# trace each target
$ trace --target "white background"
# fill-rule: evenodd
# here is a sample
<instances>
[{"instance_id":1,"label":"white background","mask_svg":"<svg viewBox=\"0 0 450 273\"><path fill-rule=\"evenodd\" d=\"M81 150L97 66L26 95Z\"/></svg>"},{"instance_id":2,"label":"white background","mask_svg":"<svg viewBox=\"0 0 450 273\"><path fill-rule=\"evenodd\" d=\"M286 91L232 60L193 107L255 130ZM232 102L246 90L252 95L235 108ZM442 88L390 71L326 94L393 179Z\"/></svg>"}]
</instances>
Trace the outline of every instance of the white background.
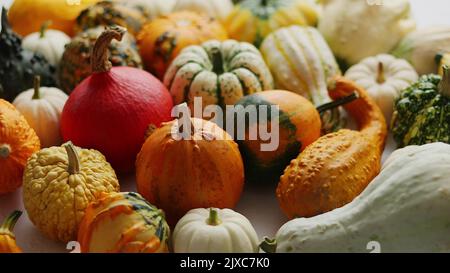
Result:
<instances>
[{"instance_id":1,"label":"white background","mask_svg":"<svg viewBox=\"0 0 450 273\"><path fill-rule=\"evenodd\" d=\"M251 186L247 185L241 200L236 210L243 214L250 219L261 238L264 236L273 236L281 225L287 221L280 210L274 193L276 185L268 186ZM53 242L47 239L42 235L38 231L29 221L25 211L17 225L15 231L18 243L25 252L67 252L64 244ZM418 23L419 28L432 25L450 25L450 1L446 0L411 0L414 15ZM0 197L0 220L16 209L24 210L21 195L20 189L16 193ZM132 191L135 189L133 177L120 179L122 191ZM393 144L390 139L385 156L392 150ZM0 4L9 5L14 0L0 0Z\"/></svg>"}]
</instances>

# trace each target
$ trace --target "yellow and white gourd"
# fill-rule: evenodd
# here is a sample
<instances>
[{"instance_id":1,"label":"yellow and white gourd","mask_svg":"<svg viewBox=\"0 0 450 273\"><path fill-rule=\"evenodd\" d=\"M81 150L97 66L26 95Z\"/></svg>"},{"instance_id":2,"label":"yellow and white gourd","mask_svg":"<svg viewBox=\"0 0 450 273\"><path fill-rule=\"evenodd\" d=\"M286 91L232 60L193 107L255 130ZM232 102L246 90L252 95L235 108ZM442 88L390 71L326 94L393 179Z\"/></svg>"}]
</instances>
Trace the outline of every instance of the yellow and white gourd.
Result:
<instances>
[{"instance_id":1,"label":"yellow and white gourd","mask_svg":"<svg viewBox=\"0 0 450 273\"><path fill-rule=\"evenodd\" d=\"M173 11L181 11L186 10L193 11L198 13L202 13L215 18L221 21L225 20L232 10L234 6L231 0L177 0L174 7Z\"/></svg>"}]
</instances>

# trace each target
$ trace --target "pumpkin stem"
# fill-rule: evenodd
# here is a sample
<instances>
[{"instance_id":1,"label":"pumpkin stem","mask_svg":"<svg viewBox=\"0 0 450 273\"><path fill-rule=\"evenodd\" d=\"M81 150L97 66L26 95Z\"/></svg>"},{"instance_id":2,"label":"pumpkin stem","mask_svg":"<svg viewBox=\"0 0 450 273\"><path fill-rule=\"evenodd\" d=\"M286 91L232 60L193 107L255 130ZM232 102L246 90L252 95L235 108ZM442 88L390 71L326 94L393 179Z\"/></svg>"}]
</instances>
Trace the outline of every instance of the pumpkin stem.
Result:
<instances>
[{"instance_id":1,"label":"pumpkin stem","mask_svg":"<svg viewBox=\"0 0 450 273\"><path fill-rule=\"evenodd\" d=\"M379 84L383 84L386 80L384 70L384 64L380 61L378 64L377 79L377 83Z\"/></svg>"},{"instance_id":2,"label":"pumpkin stem","mask_svg":"<svg viewBox=\"0 0 450 273\"><path fill-rule=\"evenodd\" d=\"M123 37L127 30L125 28L118 26L111 27L107 27L98 38L95 43L91 56L91 65L92 73L98 73L107 72L111 70L113 64L109 61L108 52L108 48L113 39L121 41Z\"/></svg>"},{"instance_id":3,"label":"pumpkin stem","mask_svg":"<svg viewBox=\"0 0 450 273\"><path fill-rule=\"evenodd\" d=\"M72 142L68 141L64 146L66 150L68 157L68 171L71 176L80 172L80 160L77 152L75 147Z\"/></svg>"},{"instance_id":4,"label":"pumpkin stem","mask_svg":"<svg viewBox=\"0 0 450 273\"><path fill-rule=\"evenodd\" d=\"M263 5L264 7L268 5L268 0L262 0L261 3L262 7Z\"/></svg>"},{"instance_id":5,"label":"pumpkin stem","mask_svg":"<svg viewBox=\"0 0 450 273\"><path fill-rule=\"evenodd\" d=\"M223 74L224 72L223 62L222 58L222 54L219 48L214 48L211 53L211 56L213 68L213 72L218 75Z\"/></svg>"},{"instance_id":6,"label":"pumpkin stem","mask_svg":"<svg viewBox=\"0 0 450 273\"><path fill-rule=\"evenodd\" d=\"M216 226L221 224L221 220L219 219L217 210L212 208L210 208L209 214L209 218L207 220L207 224L209 225Z\"/></svg>"},{"instance_id":7,"label":"pumpkin stem","mask_svg":"<svg viewBox=\"0 0 450 273\"><path fill-rule=\"evenodd\" d=\"M5 219L0 227L0 235L8 235L14 238L13 230L15 225L22 214L22 212L17 210L12 213Z\"/></svg>"},{"instance_id":8,"label":"pumpkin stem","mask_svg":"<svg viewBox=\"0 0 450 273\"><path fill-rule=\"evenodd\" d=\"M444 65L443 68L443 74L442 79L439 84L438 88L440 93L445 96L450 98L450 68L448 65Z\"/></svg>"},{"instance_id":9,"label":"pumpkin stem","mask_svg":"<svg viewBox=\"0 0 450 273\"><path fill-rule=\"evenodd\" d=\"M264 252L269 253L274 253L276 252L277 244L276 239L271 239L267 237L264 237L264 241L260 243L259 248L263 250Z\"/></svg>"},{"instance_id":10,"label":"pumpkin stem","mask_svg":"<svg viewBox=\"0 0 450 273\"><path fill-rule=\"evenodd\" d=\"M324 104L318 107L317 106L317 111L322 114L323 112L334 109L338 107L349 103L359 98L359 96L357 92L352 92L354 93L350 95L337 100L329 103Z\"/></svg>"},{"instance_id":11,"label":"pumpkin stem","mask_svg":"<svg viewBox=\"0 0 450 273\"><path fill-rule=\"evenodd\" d=\"M39 38L41 39L45 37L45 33L48 28L52 23L52 21L50 20L46 21L42 24L42 25L39 32L40 33Z\"/></svg>"},{"instance_id":12,"label":"pumpkin stem","mask_svg":"<svg viewBox=\"0 0 450 273\"><path fill-rule=\"evenodd\" d=\"M0 158L6 159L10 154L11 152L11 147L7 144L4 144L0 145Z\"/></svg>"},{"instance_id":13,"label":"pumpkin stem","mask_svg":"<svg viewBox=\"0 0 450 273\"><path fill-rule=\"evenodd\" d=\"M40 86L41 80L40 76L36 75L34 78L34 92L32 98L32 100L40 99L41 98L40 95Z\"/></svg>"}]
</instances>

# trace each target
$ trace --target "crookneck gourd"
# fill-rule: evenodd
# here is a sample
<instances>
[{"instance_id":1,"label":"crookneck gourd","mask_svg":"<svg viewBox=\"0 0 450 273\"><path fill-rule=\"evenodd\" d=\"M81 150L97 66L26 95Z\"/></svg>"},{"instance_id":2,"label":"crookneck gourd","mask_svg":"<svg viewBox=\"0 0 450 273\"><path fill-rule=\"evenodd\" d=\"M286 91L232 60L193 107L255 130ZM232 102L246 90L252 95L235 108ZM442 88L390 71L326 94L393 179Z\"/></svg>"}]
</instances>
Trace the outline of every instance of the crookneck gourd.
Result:
<instances>
[{"instance_id":1,"label":"crookneck gourd","mask_svg":"<svg viewBox=\"0 0 450 273\"><path fill-rule=\"evenodd\" d=\"M14 227L17 222L22 214L22 212L20 211L15 211L9 215L3 222L0 226L0 253L20 253L22 252L21 248L17 245L14 233L13 232Z\"/></svg>"}]
</instances>

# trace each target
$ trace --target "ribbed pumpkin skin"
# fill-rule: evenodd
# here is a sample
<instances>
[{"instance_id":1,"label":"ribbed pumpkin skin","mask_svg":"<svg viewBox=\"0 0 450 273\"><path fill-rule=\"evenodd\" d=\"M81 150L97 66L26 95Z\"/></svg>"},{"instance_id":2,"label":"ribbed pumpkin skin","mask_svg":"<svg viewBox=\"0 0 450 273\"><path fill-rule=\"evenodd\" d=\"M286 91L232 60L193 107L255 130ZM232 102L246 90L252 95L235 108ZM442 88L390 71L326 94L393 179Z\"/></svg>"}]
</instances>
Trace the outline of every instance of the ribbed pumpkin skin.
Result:
<instances>
[{"instance_id":1,"label":"ribbed pumpkin skin","mask_svg":"<svg viewBox=\"0 0 450 273\"><path fill-rule=\"evenodd\" d=\"M266 181L277 181L290 161L298 156L299 153L321 136L321 123L320 116L315 107L305 98L292 92L276 90L277 91L267 91L251 95L243 98L236 104L245 107L251 105L256 105L257 109L261 106L268 106L268 111L272 107L279 106L279 147L274 151L261 151L261 145L269 141L255 140L249 140L249 129L259 128L259 124L270 122L270 115L267 121L260 121L256 124L250 124L247 128L245 136L245 140L237 140L244 159L247 180L260 183Z\"/></svg>"},{"instance_id":2,"label":"ribbed pumpkin skin","mask_svg":"<svg viewBox=\"0 0 450 273\"><path fill-rule=\"evenodd\" d=\"M13 192L22 185L22 177L25 166L29 157L40 149L40 142L35 132L28 124L24 116L17 111L13 105L2 99L0 99L0 195L3 194ZM6 148L10 150L9 155L7 155Z\"/></svg>"},{"instance_id":3,"label":"ribbed pumpkin skin","mask_svg":"<svg viewBox=\"0 0 450 273\"><path fill-rule=\"evenodd\" d=\"M164 83L171 93L174 101L176 105L186 102L194 114L194 109L193 105L195 97L201 97L204 108L209 105L220 105L224 110L227 105L233 105L244 96L257 92L273 89L273 80L271 74L258 50L253 45L246 43L242 43L232 40L227 40L223 42L215 40L203 43L201 46L196 45L185 48L172 63L167 72L164 79Z\"/></svg>"},{"instance_id":4,"label":"ribbed pumpkin skin","mask_svg":"<svg viewBox=\"0 0 450 273\"><path fill-rule=\"evenodd\" d=\"M174 58L180 53L182 49L190 45L197 45L211 39L223 40L227 39L228 35L222 25L217 21L205 15L201 15L191 12L184 11L170 14L156 19L144 26L138 36L138 43L141 55L144 61L145 67L153 74L162 80L168 67Z\"/></svg>"},{"instance_id":5,"label":"ribbed pumpkin skin","mask_svg":"<svg viewBox=\"0 0 450 273\"><path fill-rule=\"evenodd\" d=\"M237 145L227 133L214 124L200 119L191 118L193 124L197 128L193 140L185 140L177 141L172 138L171 131L175 121L168 123L157 129L148 137L137 158L136 165L136 175L138 192L144 196L147 200L165 211L170 225L174 226L179 219L192 209L213 207L222 208L233 208L237 203L241 195L244 184L244 169L242 159ZM213 141L209 141L203 138L205 136Z\"/></svg>"}]
</instances>

